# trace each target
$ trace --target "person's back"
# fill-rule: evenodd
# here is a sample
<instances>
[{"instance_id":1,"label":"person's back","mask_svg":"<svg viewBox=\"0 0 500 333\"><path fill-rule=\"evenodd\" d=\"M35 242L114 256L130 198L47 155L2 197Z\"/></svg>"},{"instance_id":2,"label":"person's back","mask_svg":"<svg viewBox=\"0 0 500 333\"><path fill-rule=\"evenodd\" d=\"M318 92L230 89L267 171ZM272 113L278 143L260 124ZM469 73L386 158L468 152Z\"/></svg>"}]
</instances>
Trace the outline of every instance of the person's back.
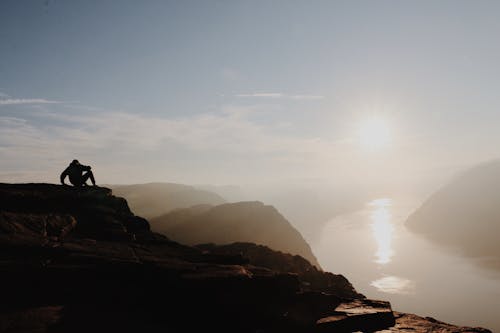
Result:
<instances>
[{"instance_id":1,"label":"person's back","mask_svg":"<svg viewBox=\"0 0 500 333\"><path fill-rule=\"evenodd\" d=\"M63 185L66 185L64 181L67 175L72 185L76 186L80 186L87 185L86 182L89 178L95 187L95 180L90 166L81 165L78 160L73 160L70 164L62 173L60 177L60 180Z\"/></svg>"}]
</instances>

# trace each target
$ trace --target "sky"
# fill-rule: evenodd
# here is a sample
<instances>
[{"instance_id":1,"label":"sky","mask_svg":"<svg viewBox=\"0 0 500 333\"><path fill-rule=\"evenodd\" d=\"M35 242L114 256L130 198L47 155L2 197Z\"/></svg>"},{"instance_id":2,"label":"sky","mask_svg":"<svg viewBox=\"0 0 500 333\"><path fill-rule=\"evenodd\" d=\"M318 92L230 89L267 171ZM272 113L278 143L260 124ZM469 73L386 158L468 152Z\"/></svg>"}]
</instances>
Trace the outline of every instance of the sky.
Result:
<instances>
[{"instance_id":1,"label":"sky","mask_svg":"<svg viewBox=\"0 0 500 333\"><path fill-rule=\"evenodd\" d=\"M498 157L500 110L500 43L500 3L496 1L93 1L1 1L0 6L0 182L58 182L59 174L73 158L93 167L98 183L133 183L164 181L194 184L326 183L341 187L411 188L445 179L459 170ZM366 141L381 139L385 138L379 147L371 147ZM373 119L383 127L363 129Z\"/></svg>"}]
</instances>

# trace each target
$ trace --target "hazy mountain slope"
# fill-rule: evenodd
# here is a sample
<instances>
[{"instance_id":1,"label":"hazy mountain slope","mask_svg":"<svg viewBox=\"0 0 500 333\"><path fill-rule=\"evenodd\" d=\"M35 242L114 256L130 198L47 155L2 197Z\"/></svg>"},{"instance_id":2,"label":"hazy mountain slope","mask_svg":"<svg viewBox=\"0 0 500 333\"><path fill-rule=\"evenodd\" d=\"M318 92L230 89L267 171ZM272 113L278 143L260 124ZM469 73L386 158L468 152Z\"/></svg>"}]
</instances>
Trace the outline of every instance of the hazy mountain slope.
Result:
<instances>
[{"instance_id":1,"label":"hazy mountain slope","mask_svg":"<svg viewBox=\"0 0 500 333\"><path fill-rule=\"evenodd\" d=\"M361 186L346 185L342 186L321 183L299 184L285 183L273 183L256 186L215 186L205 185L200 187L202 188L217 193L230 202L235 202L257 200L273 206L301 233L303 237L311 243L318 240L326 223L336 216L360 209L373 196Z\"/></svg>"},{"instance_id":2,"label":"hazy mountain slope","mask_svg":"<svg viewBox=\"0 0 500 333\"><path fill-rule=\"evenodd\" d=\"M180 209L150 220L153 230L165 234L170 238L179 242L192 245L204 243L226 244L236 242L250 242L268 246L273 249L288 253L300 255L319 268L320 266L310 247L301 235L274 207L266 205L260 202L239 202L210 207L197 206L185 209Z\"/></svg>"},{"instance_id":3,"label":"hazy mountain slope","mask_svg":"<svg viewBox=\"0 0 500 333\"><path fill-rule=\"evenodd\" d=\"M148 218L159 216L177 208L185 208L200 204L208 204L215 205L224 203L225 201L222 197L215 193L190 186L172 183L150 183L146 184L122 185L109 185L113 193L126 199L131 209L136 214Z\"/></svg>"},{"instance_id":4,"label":"hazy mountain slope","mask_svg":"<svg viewBox=\"0 0 500 333\"><path fill-rule=\"evenodd\" d=\"M455 247L467 255L496 257L496 261L500 260L500 243L497 238L500 233L500 161L495 161L475 167L458 176L453 181L436 192L418 209L408 218L407 225L412 230L423 234L429 238L446 245Z\"/></svg>"}]
</instances>

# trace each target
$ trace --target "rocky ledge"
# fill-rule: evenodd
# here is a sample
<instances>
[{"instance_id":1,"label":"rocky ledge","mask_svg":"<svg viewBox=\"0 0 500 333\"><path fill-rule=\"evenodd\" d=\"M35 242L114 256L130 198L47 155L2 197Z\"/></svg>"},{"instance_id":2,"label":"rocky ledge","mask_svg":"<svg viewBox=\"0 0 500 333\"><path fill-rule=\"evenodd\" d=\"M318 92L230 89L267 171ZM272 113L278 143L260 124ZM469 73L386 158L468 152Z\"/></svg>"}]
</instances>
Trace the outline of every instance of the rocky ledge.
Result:
<instances>
[{"instance_id":1,"label":"rocky ledge","mask_svg":"<svg viewBox=\"0 0 500 333\"><path fill-rule=\"evenodd\" d=\"M422 317L412 314L393 312L395 318L396 324L395 326L379 332L382 333L403 332L414 333L427 333L431 332L448 333L491 333L491 331L483 328L460 327L442 322L430 317Z\"/></svg>"},{"instance_id":2,"label":"rocky ledge","mask_svg":"<svg viewBox=\"0 0 500 333\"><path fill-rule=\"evenodd\" d=\"M76 188L45 184L0 184L0 273L1 279L0 332L140 332L177 331L288 332L341 332L386 330L393 331L432 332L435 328L442 332L488 332L480 329L458 328L429 319L393 312L389 303L364 299L343 277L313 269L304 259L247 244L234 244L232 251L214 246L187 247L152 232L147 221L133 215L124 199L114 197L107 188Z\"/></svg>"},{"instance_id":3,"label":"rocky ledge","mask_svg":"<svg viewBox=\"0 0 500 333\"><path fill-rule=\"evenodd\" d=\"M241 256L246 259L250 265L269 269L282 274L291 273L296 274L301 286L301 290L306 291L313 291L333 294L342 298L351 299L361 299L366 297L357 292L349 281L342 275L323 271L319 269L304 258L298 255L294 255L273 250L266 246L249 243L238 242L225 245L203 244L195 246L206 254L210 254L226 256Z\"/></svg>"}]
</instances>

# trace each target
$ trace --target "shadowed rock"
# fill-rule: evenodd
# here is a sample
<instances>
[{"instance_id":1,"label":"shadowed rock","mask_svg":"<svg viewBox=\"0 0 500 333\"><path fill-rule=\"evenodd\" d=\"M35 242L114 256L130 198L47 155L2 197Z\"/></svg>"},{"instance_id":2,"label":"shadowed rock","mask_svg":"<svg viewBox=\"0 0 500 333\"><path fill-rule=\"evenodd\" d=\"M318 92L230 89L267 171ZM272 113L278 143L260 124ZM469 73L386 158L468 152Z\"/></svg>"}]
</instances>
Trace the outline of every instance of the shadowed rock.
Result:
<instances>
[{"instance_id":1,"label":"shadowed rock","mask_svg":"<svg viewBox=\"0 0 500 333\"><path fill-rule=\"evenodd\" d=\"M234 243L226 245L203 244L196 247L208 253L229 256L239 256L248 259L249 264L270 269L274 271L284 273L288 272L297 274L302 286L302 290L317 291L333 294L345 298L364 298L364 296L356 292L352 285L344 276L328 272L324 272L318 269L301 256L281 252L272 250L268 247L251 243Z\"/></svg>"},{"instance_id":2,"label":"shadowed rock","mask_svg":"<svg viewBox=\"0 0 500 333\"><path fill-rule=\"evenodd\" d=\"M369 300L353 300L353 301L341 303L335 309L329 316L322 318L317 321L317 328L319 332L353 332L358 331L369 332L384 328L393 326L395 322L392 310L389 302Z\"/></svg>"}]
</instances>

